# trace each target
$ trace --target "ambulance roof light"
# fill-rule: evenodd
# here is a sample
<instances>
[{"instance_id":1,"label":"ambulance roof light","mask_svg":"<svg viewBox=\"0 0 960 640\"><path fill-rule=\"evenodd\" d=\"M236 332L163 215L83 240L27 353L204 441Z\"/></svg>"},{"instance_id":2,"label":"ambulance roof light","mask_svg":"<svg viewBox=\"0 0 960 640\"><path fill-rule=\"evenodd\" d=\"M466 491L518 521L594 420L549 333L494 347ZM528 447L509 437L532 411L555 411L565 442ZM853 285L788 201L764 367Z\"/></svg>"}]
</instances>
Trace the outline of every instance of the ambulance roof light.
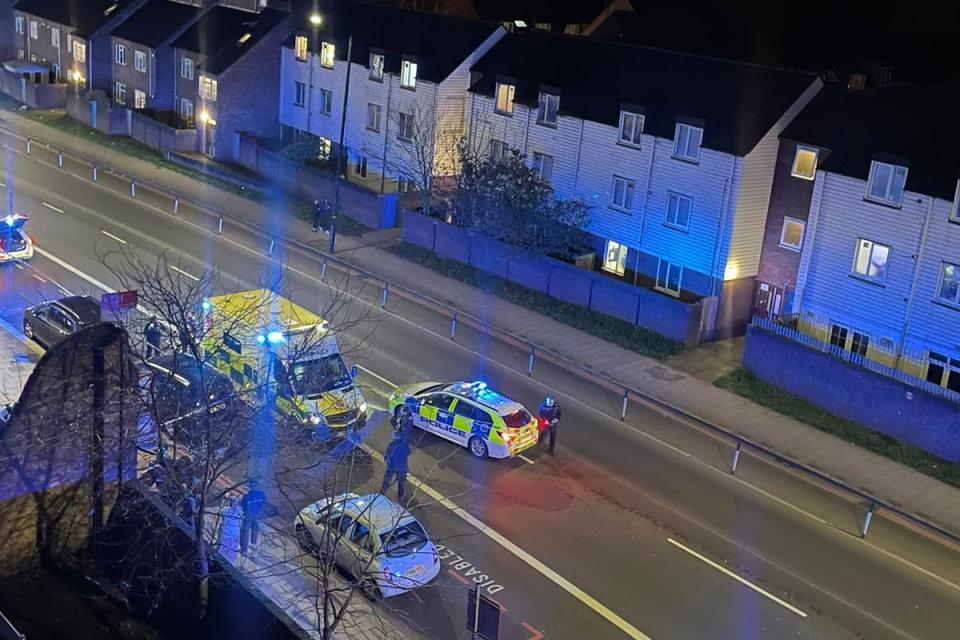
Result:
<instances>
[{"instance_id":1,"label":"ambulance roof light","mask_svg":"<svg viewBox=\"0 0 960 640\"><path fill-rule=\"evenodd\" d=\"M285 342L286 339L282 331L272 331L267 334L266 338L269 343L273 344L283 342Z\"/></svg>"},{"instance_id":2,"label":"ambulance roof light","mask_svg":"<svg viewBox=\"0 0 960 640\"><path fill-rule=\"evenodd\" d=\"M256 342L261 345L265 343L266 341L266 336L262 334L258 334L256 337Z\"/></svg>"}]
</instances>

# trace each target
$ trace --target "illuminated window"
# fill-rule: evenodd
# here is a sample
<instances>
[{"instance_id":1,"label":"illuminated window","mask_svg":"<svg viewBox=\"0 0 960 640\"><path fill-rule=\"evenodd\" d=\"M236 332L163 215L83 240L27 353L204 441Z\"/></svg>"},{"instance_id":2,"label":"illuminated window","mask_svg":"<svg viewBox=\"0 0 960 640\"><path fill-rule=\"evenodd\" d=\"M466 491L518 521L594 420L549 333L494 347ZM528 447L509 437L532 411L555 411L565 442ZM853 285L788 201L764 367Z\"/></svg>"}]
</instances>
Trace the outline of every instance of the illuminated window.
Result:
<instances>
[{"instance_id":1,"label":"illuminated window","mask_svg":"<svg viewBox=\"0 0 960 640\"><path fill-rule=\"evenodd\" d=\"M409 60L402 60L400 84L403 88L415 89L417 77L417 63Z\"/></svg>"},{"instance_id":2,"label":"illuminated window","mask_svg":"<svg viewBox=\"0 0 960 640\"><path fill-rule=\"evenodd\" d=\"M252 33L247 32L242 35L238 40L239 45L240 44L244 44L248 41L249 41L252 36Z\"/></svg>"},{"instance_id":3,"label":"illuminated window","mask_svg":"<svg viewBox=\"0 0 960 640\"><path fill-rule=\"evenodd\" d=\"M785 217L783 223L779 245L781 247L795 251L801 251L805 230L805 224L803 221L789 217Z\"/></svg>"},{"instance_id":4,"label":"illuminated window","mask_svg":"<svg viewBox=\"0 0 960 640\"><path fill-rule=\"evenodd\" d=\"M551 29L551 24L549 23L538 22L533 26L537 30L550 31Z\"/></svg>"},{"instance_id":5,"label":"illuminated window","mask_svg":"<svg viewBox=\"0 0 960 640\"><path fill-rule=\"evenodd\" d=\"M937 298L939 301L954 305L960 305L960 265L943 262L941 270Z\"/></svg>"},{"instance_id":6,"label":"illuminated window","mask_svg":"<svg viewBox=\"0 0 960 640\"><path fill-rule=\"evenodd\" d=\"M308 40L306 36L299 35L295 37L295 59L299 61L306 61L308 50Z\"/></svg>"},{"instance_id":7,"label":"illuminated window","mask_svg":"<svg viewBox=\"0 0 960 640\"><path fill-rule=\"evenodd\" d=\"M194 61L190 58L184 56L181 60L181 77L186 79L193 80L194 78Z\"/></svg>"},{"instance_id":8,"label":"illuminated window","mask_svg":"<svg viewBox=\"0 0 960 640\"><path fill-rule=\"evenodd\" d=\"M320 100L319 111L321 114L329 116L332 112L332 107L333 99L331 90L320 89L319 96Z\"/></svg>"},{"instance_id":9,"label":"illuminated window","mask_svg":"<svg viewBox=\"0 0 960 640\"><path fill-rule=\"evenodd\" d=\"M618 142L625 145L639 147L641 143L642 135L645 119L645 115L627 111L621 111L620 115L619 132Z\"/></svg>"},{"instance_id":10,"label":"illuminated window","mask_svg":"<svg viewBox=\"0 0 960 640\"><path fill-rule=\"evenodd\" d=\"M666 211L666 223L671 226L683 229L688 229L692 208L692 198L673 192L668 192L668 199Z\"/></svg>"},{"instance_id":11,"label":"illuminated window","mask_svg":"<svg viewBox=\"0 0 960 640\"><path fill-rule=\"evenodd\" d=\"M867 198L879 202L899 206L902 201L907 173L907 167L876 161L872 161L868 181Z\"/></svg>"},{"instance_id":12,"label":"illuminated window","mask_svg":"<svg viewBox=\"0 0 960 640\"><path fill-rule=\"evenodd\" d=\"M86 63L86 43L75 39L73 41L73 55L75 63Z\"/></svg>"},{"instance_id":13,"label":"illuminated window","mask_svg":"<svg viewBox=\"0 0 960 640\"><path fill-rule=\"evenodd\" d=\"M559 96L554 94L540 92L539 99L537 123L547 125L556 125L558 116Z\"/></svg>"},{"instance_id":14,"label":"illuminated window","mask_svg":"<svg viewBox=\"0 0 960 640\"><path fill-rule=\"evenodd\" d=\"M703 132L702 128L679 122L676 125L674 143L674 157L694 162L699 162L701 144Z\"/></svg>"},{"instance_id":15,"label":"illuminated window","mask_svg":"<svg viewBox=\"0 0 960 640\"><path fill-rule=\"evenodd\" d=\"M580 35L582 30L580 24L571 23L565 25L564 29L564 33L570 35Z\"/></svg>"},{"instance_id":16,"label":"illuminated window","mask_svg":"<svg viewBox=\"0 0 960 640\"><path fill-rule=\"evenodd\" d=\"M318 159L322 160L326 160L330 159L332 152L332 140L322 137L318 137Z\"/></svg>"},{"instance_id":17,"label":"illuminated window","mask_svg":"<svg viewBox=\"0 0 960 640\"><path fill-rule=\"evenodd\" d=\"M663 259L659 259L656 283L655 288L659 290L675 296L679 296L681 285L683 267Z\"/></svg>"},{"instance_id":18,"label":"illuminated window","mask_svg":"<svg viewBox=\"0 0 960 640\"><path fill-rule=\"evenodd\" d=\"M320 58L321 66L332 69L334 67L335 59L335 45L332 43L323 41L321 45L321 53Z\"/></svg>"},{"instance_id":19,"label":"illuminated window","mask_svg":"<svg viewBox=\"0 0 960 640\"><path fill-rule=\"evenodd\" d=\"M536 152L533 152L532 168L537 174L540 179L548 182L551 180L554 160L552 156Z\"/></svg>"},{"instance_id":20,"label":"illuminated window","mask_svg":"<svg viewBox=\"0 0 960 640\"><path fill-rule=\"evenodd\" d=\"M134 109L140 110L146 108L146 93L140 90L135 90L134 95Z\"/></svg>"},{"instance_id":21,"label":"illuminated window","mask_svg":"<svg viewBox=\"0 0 960 640\"><path fill-rule=\"evenodd\" d=\"M383 54L379 53L371 53L369 57L369 69L370 73L369 75L370 79L377 81L383 81L385 58Z\"/></svg>"},{"instance_id":22,"label":"illuminated window","mask_svg":"<svg viewBox=\"0 0 960 640\"><path fill-rule=\"evenodd\" d=\"M632 209L635 186L635 182L619 176L614 176L613 181L613 185L611 206L616 209L629 212Z\"/></svg>"},{"instance_id":23,"label":"illuminated window","mask_svg":"<svg viewBox=\"0 0 960 640\"><path fill-rule=\"evenodd\" d=\"M374 132L379 132L380 130L381 115L382 111L381 106L373 103L368 103L367 122L367 129Z\"/></svg>"},{"instance_id":24,"label":"illuminated window","mask_svg":"<svg viewBox=\"0 0 960 640\"><path fill-rule=\"evenodd\" d=\"M199 94L202 99L206 101L213 102L217 101L217 80L211 78L207 76L201 76L199 80Z\"/></svg>"},{"instance_id":25,"label":"illuminated window","mask_svg":"<svg viewBox=\"0 0 960 640\"><path fill-rule=\"evenodd\" d=\"M877 282L882 284L885 280L891 247L861 238L857 242L857 246L853 269L854 274L860 277Z\"/></svg>"},{"instance_id":26,"label":"illuminated window","mask_svg":"<svg viewBox=\"0 0 960 640\"><path fill-rule=\"evenodd\" d=\"M115 63L122 65L126 65L126 49L125 45L121 44L115 44Z\"/></svg>"},{"instance_id":27,"label":"illuminated window","mask_svg":"<svg viewBox=\"0 0 960 640\"><path fill-rule=\"evenodd\" d=\"M813 148L798 145L796 151L795 157L792 168L791 176L807 180L814 180L816 176L817 163L818 159L818 150Z\"/></svg>"},{"instance_id":28,"label":"illuminated window","mask_svg":"<svg viewBox=\"0 0 960 640\"><path fill-rule=\"evenodd\" d=\"M625 274L625 267L628 251L628 247L611 239L606 242L606 248L602 268L605 271L621 276Z\"/></svg>"},{"instance_id":29,"label":"illuminated window","mask_svg":"<svg viewBox=\"0 0 960 640\"><path fill-rule=\"evenodd\" d=\"M146 72L147 66L147 62L146 53L142 51L135 50L134 55L135 53L134 65L136 70L140 72Z\"/></svg>"},{"instance_id":30,"label":"illuminated window","mask_svg":"<svg viewBox=\"0 0 960 640\"><path fill-rule=\"evenodd\" d=\"M503 83L497 83L496 90L496 103L495 110L499 113L509 115L513 113L515 89L515 85Z\"/></svg>"}]
</instances>

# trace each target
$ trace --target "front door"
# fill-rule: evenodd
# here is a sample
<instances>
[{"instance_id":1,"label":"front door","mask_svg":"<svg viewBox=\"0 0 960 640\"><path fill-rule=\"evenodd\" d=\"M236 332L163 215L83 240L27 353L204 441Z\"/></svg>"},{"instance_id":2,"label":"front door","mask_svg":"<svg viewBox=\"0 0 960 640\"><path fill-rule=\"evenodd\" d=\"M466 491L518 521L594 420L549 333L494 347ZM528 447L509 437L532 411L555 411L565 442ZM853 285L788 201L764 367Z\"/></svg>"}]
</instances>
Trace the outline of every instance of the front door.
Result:
<instances>
[{"instance_id":1,"label":"front door","mask_svg":"<svg viewBox=\"0 0 960 640\"><path fill-rule=\"evenodd\" d=\"M205 151L208 156L212 158L216 158L216 125L208 123L206 135L206 142L207 148Z\"/></svg>"},{"instance_id":2,"label":"front door","mask_svg":"<svg viewBox=\"0 0 960 640\"><path fill-rule=\"evenodd\" d=\"M754 314L764 317L769 317L772 287L767 283L759 282L754 308Z\"/></svg>"}]
</instances>

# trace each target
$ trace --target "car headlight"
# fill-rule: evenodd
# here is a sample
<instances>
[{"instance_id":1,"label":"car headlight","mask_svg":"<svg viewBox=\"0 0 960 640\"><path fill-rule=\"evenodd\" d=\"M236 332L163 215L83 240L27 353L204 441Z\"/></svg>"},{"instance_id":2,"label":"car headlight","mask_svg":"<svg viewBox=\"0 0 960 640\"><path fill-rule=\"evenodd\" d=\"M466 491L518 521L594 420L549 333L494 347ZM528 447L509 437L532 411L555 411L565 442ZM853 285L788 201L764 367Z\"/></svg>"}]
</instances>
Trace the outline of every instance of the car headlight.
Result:
<instances>
[{"instance_id":1,"label":"car headlight","mask_svg":"<svg viewBox=\"0 0 960 640\"><path fill-rule=\"evenodd\" d=\"M365 414L367 410L367 404L364 400L358 405L358 410L360 414Z\"/></svg>"},{"instance_id":2,"label":"car headlight","mask_svg":"<svg viewBox=\"0 0 960 640\"><path fill-rule=\"evenodd\" d=\"M319 425L325 421L322 416L318 414L314 413L309 413L304 419L304 424L309 424L315 426Z\"/></svg>"}]
</instances>

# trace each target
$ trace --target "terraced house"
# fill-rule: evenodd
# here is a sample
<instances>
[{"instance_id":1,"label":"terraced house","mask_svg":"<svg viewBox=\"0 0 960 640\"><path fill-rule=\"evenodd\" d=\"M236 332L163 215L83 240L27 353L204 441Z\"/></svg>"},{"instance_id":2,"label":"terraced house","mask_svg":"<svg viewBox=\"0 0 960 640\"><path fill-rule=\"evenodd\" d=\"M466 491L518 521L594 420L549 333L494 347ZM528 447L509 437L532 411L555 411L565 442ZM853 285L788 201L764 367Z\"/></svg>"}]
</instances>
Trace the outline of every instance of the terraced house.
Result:
<instances>
[{"instance_id":1,"label":"terraced house","mask_svg":"<svg viewBox=\"0 0 960 640\"><path fill-rule=\"evenodd\" d=\"M760 281L770 291L795 289L795 295L785 297L784 309L796 316L798 330L844 352L853 361L867 359L960 393L960 264L960 158L954 150L960 145L960 129L952 112L958 90L890 87L871 92L853 92L831 88L816 98L785 131L780 173L771 201ZM779 311L759 292L758 301L774 315Z\"/></svg>"},{"instance_id":2,"label":"terraced house","mask_svg":"<svg viewBox=\"0 0 960 640\"><path fill-rule=\"evenodd\" d=\"M648 48L537 32L507 35L474 65L468 110L471 144L496 156L509 149L520 151L543 178L550 181L559 197L583 199L591 208L590 233L603 270L614 277L690 301L711 299L707 321L715 337L743 332L749 318L780 133L822 87L815 75Z\"/></svg>"},{"instance_id":3,"label":"terraced house","mask_svg":"<svg viewBox=\"0 0 960 640\"><path fill-rule=\"evenodd\" d=\"M279 110L283 142L287 147L307 141L317 146L320 157L328 157L339 142L347 79L347 53L350 49L350 78L344 139L348 160L347 178L376 192L389 192L420 188L435 175L450 175L454 170L449 153L434 151L439 147L454 147L463 134L471 65L506 32L497 24L351 2L325 3L326 10L316 11L306 2L295 14L296 32L283 45Z\"/></svg>"}]
</instances>

